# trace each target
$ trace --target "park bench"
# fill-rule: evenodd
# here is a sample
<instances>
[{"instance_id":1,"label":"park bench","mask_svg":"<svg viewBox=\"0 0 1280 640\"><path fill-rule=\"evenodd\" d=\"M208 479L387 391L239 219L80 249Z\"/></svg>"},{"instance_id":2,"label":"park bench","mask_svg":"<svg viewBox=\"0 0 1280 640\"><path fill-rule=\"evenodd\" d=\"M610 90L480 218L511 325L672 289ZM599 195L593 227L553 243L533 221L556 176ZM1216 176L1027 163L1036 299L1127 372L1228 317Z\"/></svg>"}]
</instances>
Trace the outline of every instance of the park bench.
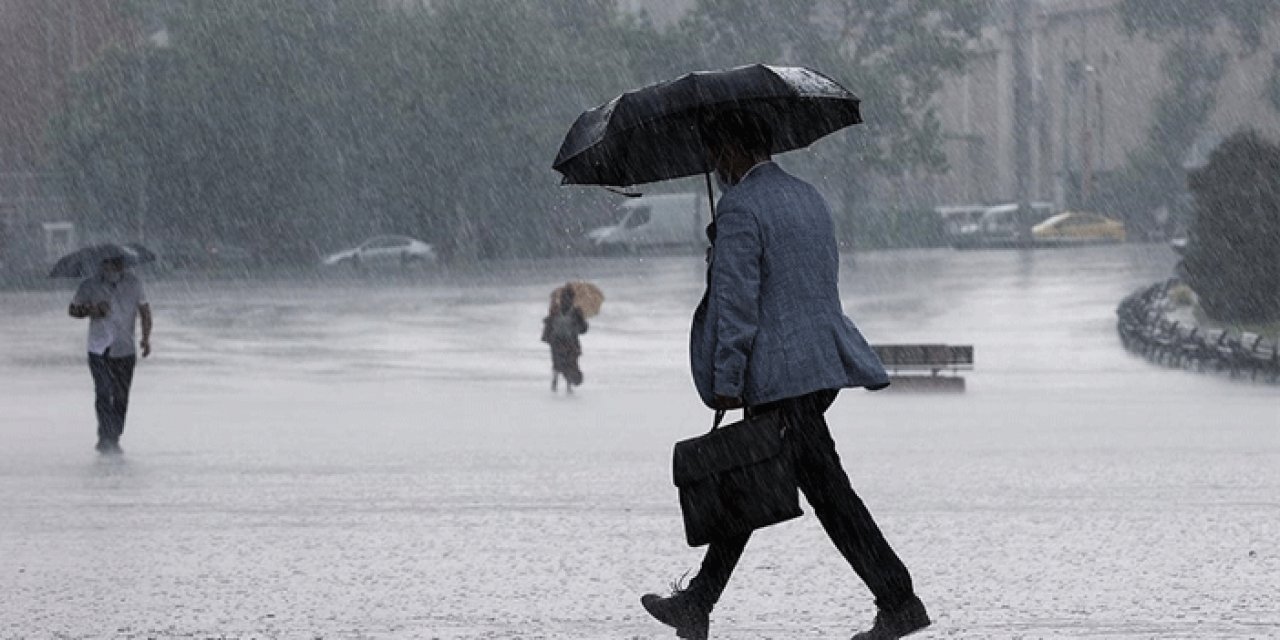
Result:
<instances>
[{"instance_id":1,"label":"park bench","mask_svg":"<svg viewBox=\"0 0 1280 640\"><path fill-rule=\"evenodd\" d=\"M1242 334L1236 345L1238 363L1241 368L1249 368L1251 379L1256 379L1258 374L1262 373L1264 377L1274 381L1280 378L1280 344L1267 345L1265 337L1254 333L1247 332Z\"/></svg>"},{"instance_id":2,"label":"park bench","mask_svg":"<svg viewBox=\"0 0 1280 640\"><path fill-rule=\"evenodd\" d=\"M972 345L920 344L885 344L872 346L890 374L893 389L909 390L964 391L964 379L958 375L939 375L945 371L955 373L961 370L972 370L974 365L974 349Z\"/></svg>"},{"instance_id":3,"label":"park bench","mask_svg":"<svg viewBox=\"0 0 1280 640\"><path fill-rule=\"evenodd\" d=\"M1154 333L1150 336L1148 356L1153 358L1156 363L1166 364L1176 351L1182 337L1178 320L1171 322L1160 320L1156 324Z\"/></svg>"},{"instance_id":4,"label":"park bench","mask_svg":"<svg viewBox=\"0 0 1280 640\"><path fill-rule=\"evenodd\" d=\"M1173 365L1177 367L1183 367L1189 364L1200 364L1203 352L1204 342L1204 336L1200 334L1198 327L1194 327L1185 335L1179 332L1176 347L1172 355Z\"/></svg>"}]
</instances>

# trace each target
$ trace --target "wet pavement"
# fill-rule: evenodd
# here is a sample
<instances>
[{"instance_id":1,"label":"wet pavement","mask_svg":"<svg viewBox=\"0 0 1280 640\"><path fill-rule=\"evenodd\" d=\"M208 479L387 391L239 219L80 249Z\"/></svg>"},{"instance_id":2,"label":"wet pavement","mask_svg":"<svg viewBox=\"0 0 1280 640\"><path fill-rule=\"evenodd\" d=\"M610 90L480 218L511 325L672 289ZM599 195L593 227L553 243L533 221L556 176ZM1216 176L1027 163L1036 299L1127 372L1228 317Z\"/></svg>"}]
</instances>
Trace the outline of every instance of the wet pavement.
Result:
<instances>
[{"instance_id":1,"label":"wet pavement","mask_svg":"<svg viewBox=\"0 0 1280 640\"><path fill-rule=\"evenodd\" d=\"M646 617L637 600L696 566L701 551L685 547L670 472L670 444L710 426L689 382L685 351L688 317L701 292L701 260L694 257L508 263L493 273L258 281L151 279L149 290L156 312L155 355L139 365L121 459L94 454L91 382L83 358L84 326L64 316L70 291L0 294L0 622L0 638L665 638L673 635ZM1126 293L1169 275L1174 258L1163 246L1135 246L1053 251L914 251L859 254L842 272L846 309L872 341L974 344L977 363L961 395L845 392L828 415L849 476L914 576L936 622L924 638L1265 638L1280 634L1280 387L1154 367L1119 347L1113 308ZM872 618L871 599L810 516L757 533L713 618L713 638L844 638ZM569 278L590 278L609 296L584 341L586 384L574 398L549 393L549 355L537 340L550 289Z\"/></svg>"}]
</instances>

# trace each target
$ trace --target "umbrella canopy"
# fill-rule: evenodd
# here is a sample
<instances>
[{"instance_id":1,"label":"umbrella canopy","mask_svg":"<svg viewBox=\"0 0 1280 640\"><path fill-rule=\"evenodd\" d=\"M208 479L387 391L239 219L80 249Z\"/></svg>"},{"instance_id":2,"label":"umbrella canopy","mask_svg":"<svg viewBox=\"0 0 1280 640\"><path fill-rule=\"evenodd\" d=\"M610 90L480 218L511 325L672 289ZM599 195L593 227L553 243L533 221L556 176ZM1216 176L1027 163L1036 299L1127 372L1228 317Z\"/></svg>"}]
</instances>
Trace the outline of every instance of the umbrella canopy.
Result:
<instances>
[{"instance_id":1,"label":"umbrella canopy","mask_svg":"<svg viewBox=\"0 0 1280 640\"><path fill-rule=\"evenodd\" d=\"M98 273L104 261L112 259L122 259L127 267L135 266L152 262L156 259L156 254L137 243L120 244L112 243L84 247L64 256L57 261L48 276L58 278L84 278Z\"/></svg>"},{"instance_id":2,"label":"umbrella canopy","mask_svg":"<svg viewBox=\"0 0 1280 640\"><path fill-rule=\"evenodd\" d=\"M830 78L805 67L785 67L757 64L719 71L699 72L623 94L605 104L580 115L567 134L552 167L563 175L563 184L585 184L621 187L705 173L709 171L698 125L706 116L725 110L751 110L771 126L774 154L801 148L834 131L861 122L858 98Z\"/></svg>"},{"instance_id":3,"label":"umbrella canopy","mask_svg":"<svg viewBox=\"0 0 1280 640\"><path fill-rule=\"evenodd\" d=\"M604 299L604 295L600 288L591 282L576 281L557 288L551 292L550 307L553 311L559 308L561 297L566 287L572 288L574 296L574 306L580 310L586 318L594 317L600 312Z\"/></svg>"}]
</instances>

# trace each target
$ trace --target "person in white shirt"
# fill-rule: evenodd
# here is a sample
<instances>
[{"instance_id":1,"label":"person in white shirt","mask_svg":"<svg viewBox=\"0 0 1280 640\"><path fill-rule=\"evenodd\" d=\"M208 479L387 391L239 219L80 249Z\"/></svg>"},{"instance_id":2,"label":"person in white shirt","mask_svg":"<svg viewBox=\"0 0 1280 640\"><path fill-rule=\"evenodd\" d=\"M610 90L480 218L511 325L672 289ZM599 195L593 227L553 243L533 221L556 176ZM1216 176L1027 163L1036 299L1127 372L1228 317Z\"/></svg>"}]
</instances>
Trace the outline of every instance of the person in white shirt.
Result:
<instances>
[{"instance_id":1,"label":"person in white shirt","mask_svg":"<svg viewBox=\"0 0 1280 640\"><path fill-rule=\"evenodd\" d=\"M140 345L143 357L149 356L151 351L150 337L152 326L152 315L141 281L132 273L126 270L124 257L112 257L102 261L102 266L98 273L81 282L69 307L69 316L79 319L89 318L88 343L88 360L95 387L98 434L97 450L104 454L121 453L119 441L123 431L133 373L136 362L135 327L141 318L142 335Z\"/></svg>"}]
</instances>

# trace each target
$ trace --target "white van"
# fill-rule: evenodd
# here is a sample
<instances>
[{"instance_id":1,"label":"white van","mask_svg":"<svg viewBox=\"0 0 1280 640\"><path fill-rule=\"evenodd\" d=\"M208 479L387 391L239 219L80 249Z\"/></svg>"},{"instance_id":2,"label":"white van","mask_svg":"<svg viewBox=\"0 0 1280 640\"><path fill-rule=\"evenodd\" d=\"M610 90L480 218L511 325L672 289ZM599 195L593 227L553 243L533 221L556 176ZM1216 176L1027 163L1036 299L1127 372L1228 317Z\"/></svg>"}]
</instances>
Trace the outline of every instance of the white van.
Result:
<instances>
[{"instance_id":1,"label":"white van","mask_svg":"<svg viewBox=\"0 0 1280 640\"><path fill-rule=\"evenodd\" d=\"M981 214L975 218L970 214L965 222L956 226L954 230L949 229L949 239L952 246L959 249L980 248L999 248L1020 246L1019 231L1017 216L1020 207L1015 202L982 208ZM1040 222L1053 214L1053 204L1048 202L1031 202L1033 223Z\"/></svg>"},{"instance_id":2,"label":"white van","mask_svg":"<svg viewBox=\"0 0 1280 640\"><path fill-rule=\"evenodd\" d=\"M621 205L621 216L616 224L594 229L586 234L593 250L604 253L651 251L665 249L698 249L706 246L705 228L711 216L703 195L693 193L642 196L628 200Z\"/></svg>"},{"instance_id":3,"label":"white van","mask_svg":"<svg viewBox=\"0 0 1280 640\"><path fill-rule=\"evenodd\" d=\"M978 223L977 232L993 236L1014 236L1018 233L1017 216L1020 206L1014 202L990 207L984 211ZM1053 203L1047 202L1031 202L1032 224L1039 223L1054 214Z\"/></svg>"}]
</instances>

